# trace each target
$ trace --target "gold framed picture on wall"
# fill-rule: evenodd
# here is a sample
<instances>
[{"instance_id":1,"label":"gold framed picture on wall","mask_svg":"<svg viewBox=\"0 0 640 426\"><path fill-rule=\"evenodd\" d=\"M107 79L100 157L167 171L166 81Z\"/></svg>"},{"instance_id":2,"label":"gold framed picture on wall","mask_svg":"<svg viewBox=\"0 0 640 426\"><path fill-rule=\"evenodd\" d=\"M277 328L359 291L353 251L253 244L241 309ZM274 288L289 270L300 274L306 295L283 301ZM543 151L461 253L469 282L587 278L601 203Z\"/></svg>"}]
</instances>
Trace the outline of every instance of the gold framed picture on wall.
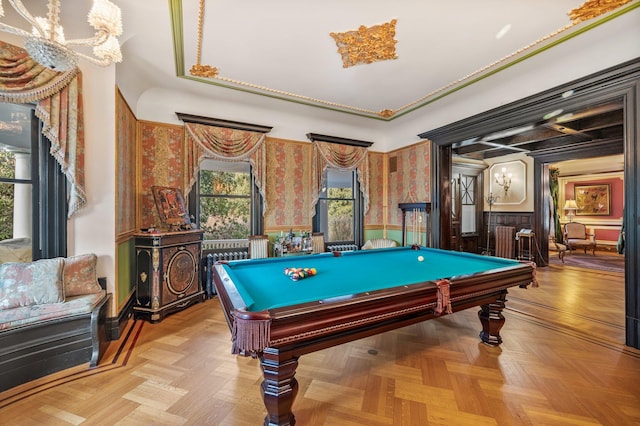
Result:
<instances>
[{"instance_id":1,"label":"gold framed picture on wall","mask_svg":"<svg viewBox=\"0 0 640 426\"><path fill-rule=\"evenodd\" d=\"M574 185L574 198L579 209L577 210L576 215L581 216L588 216L601 215L606 216L610 215L611 207L610 184L601 184L597 185Z\"/></svg>"}]
</instances>

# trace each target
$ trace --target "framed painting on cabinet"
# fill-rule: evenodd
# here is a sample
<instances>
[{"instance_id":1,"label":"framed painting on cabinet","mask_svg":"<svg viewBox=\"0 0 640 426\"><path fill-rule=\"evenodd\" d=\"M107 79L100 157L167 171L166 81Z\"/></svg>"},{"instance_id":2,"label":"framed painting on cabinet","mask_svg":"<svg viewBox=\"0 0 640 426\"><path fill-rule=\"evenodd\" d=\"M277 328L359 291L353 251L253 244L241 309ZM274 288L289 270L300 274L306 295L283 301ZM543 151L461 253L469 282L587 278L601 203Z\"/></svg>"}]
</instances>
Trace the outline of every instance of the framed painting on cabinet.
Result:
<instances>
[{"instance_id":1,"label":"framed painting on cabinet","mask_svg":"<svg viewBox=\"0 0 640 426\"><path fill-rule=\"evenodd\" d=\"M152 190L159 216L161 221L171 229L189 229L191 224L188 212L185 206L184 199L181 192L178 188L159 186L152 186Z\"/></svg>"}]
</instances>

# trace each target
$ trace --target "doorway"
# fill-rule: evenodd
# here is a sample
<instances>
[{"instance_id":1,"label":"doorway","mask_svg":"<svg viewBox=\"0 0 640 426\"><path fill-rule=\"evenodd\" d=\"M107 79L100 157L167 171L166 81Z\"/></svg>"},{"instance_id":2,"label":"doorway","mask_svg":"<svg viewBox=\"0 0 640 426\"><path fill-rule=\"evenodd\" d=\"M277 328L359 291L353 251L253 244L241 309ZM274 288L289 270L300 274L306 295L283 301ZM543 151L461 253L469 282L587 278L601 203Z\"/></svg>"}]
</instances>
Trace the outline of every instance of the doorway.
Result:
<instances>
[{"instance_id":1,"label":"doorway","mask_svg":"<svg viewBox=\"0 0 640 426\"><path fill-rule=\"evenodd\" d=\"M624 263L622 233L622 218L624 206L624 155L611 156L577 160L568 160L550 164L550 168L557 184L554 197L554 188L552 188L551 212L558 211L557 218L553 215L549 218L550 224L549 263L613 272L624 273ZM597 249L593 252L582 249L566 250L562 257L557 249L566 247L563 234L565 224L574 222L584 225L589 242L593 242ZM564 246L557 246L553 239ZM568 211L563 207L572 207ZM585 203L584 197L589 197ZM552 206L557 204L557 210ZM572 209L574 204L577 210Z\"/></svg>"},{"instance_id":2,"label":"doorway","mask_svg":"<svg viewBox=\"0 0 640 426\"><path fill-rule=\"evenodd\" d=\"M638 237L640 225L635 220L640 214L640 196L637 189L636 177L640 170L640 154L637 147L639 138L637 131L640 125L640 59L636 59L530 97L440 128L417 135L432 142L433 175L431 200L438 200L433 209L432 220L434 246L448 249L451 237L450 203L451 197L452 160L455 146L467 152L474 143L478 149L487 138L508 130L510 142L517 143L517 136L535 126L551 111L578 111L592 106L619 102L622 107L621 137L617 138L604 135L602 139L580 141L571 137L563 138L547 146L538 145L535 150L526 153L534 159L533 179L534 183L534 201L533 226L541 255L535 261L544 266L548 261L548 238L542 236L549 236L549 203L545 201L549 196L549 164L565 160L620 154L624 155L625 204L624 219L627 226L625 230L625 344L640 349L640 270L637 259L640 248ZM509 150L510 146L496 147L492 139L489 150L499 154L499 149ZM519 144L516 148L527 150Z\"/></svg>"}]
</instances>

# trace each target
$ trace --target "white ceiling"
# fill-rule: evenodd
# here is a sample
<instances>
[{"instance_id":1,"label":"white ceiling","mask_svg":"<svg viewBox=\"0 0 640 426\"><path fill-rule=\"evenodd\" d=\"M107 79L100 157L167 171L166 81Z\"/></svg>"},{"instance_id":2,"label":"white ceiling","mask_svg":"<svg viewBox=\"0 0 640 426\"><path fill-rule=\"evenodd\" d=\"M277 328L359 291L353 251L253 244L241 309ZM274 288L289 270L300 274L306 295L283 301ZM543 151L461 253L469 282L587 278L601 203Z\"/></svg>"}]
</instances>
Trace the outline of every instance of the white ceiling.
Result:
<instances>
[{"instance_id":1,"label":"white ceiling","mask_svg":"<svg viewBox=\"0 0 640 426\"><path fill-rule=\"evenodd\" d=\"M138 79L138 86L171 88L176 86L176 77L194 78L202 83L196 89L199 95L213 94L214 86L229 88L227 95L231 97L238 95L246 102L246 92L377 118L379 110L393 110L392 120L426 104L434 102L461 87L518 62L528 55L533 55L586 29L597 22L639 5L637 0L601 17L574 25L567 14L582 4L583 0L487 0L482 2L470 0L447 1L383 0L324 1L294 0L265 1L261 0L207 0L205 8L201 63L219 68L218 78L206 79L189 76L189 69L196 61L199 0L114 1L122 7L125 33L121 38L128 76ZM381 61L344 68L331 32L344 32L386 23L396 19L396 59Z\"/></svg>"},{"instance_id":2,"label":"white ceiling","mask_svg":"<svg viewBox=\"0 0 640 426\"><path fill-rule=\"evenodd\" d=\"M326 0L321 2L306 0L207 0L205 9L201 63L219 68L218 78L208 79L189 76L189 69L196 61L199 0L111 0L122 8L124 33L120 39L125 60L117 66L117 84L133 108L141 96L156 89L177 90L187 94L246 104L254 102L259 109L281 102L283 111L299 103L341 113L335 122L350 120L361 128L364 118L392 121L451 98L463 87L476 87L483 78L522 66L543 51L550 51L570 40L573 49L588 48L589 37L582 37L593 29L626 16L640 16L629 12L640 7L640 0L634 0L594 19L573 25L567 13L583 4L583 0L459 0L455 1L415 0ZM397 58L345 68L331 32L345 32L386 23L397 19L395 39ZM61 3L61 20L68 39L90 35L85 17L90 7L89 0L66 0ZM46 2L42 0L25 2L33 15L46 15ZM5 2L6 22L24 27L23 23ZM384 119L377 112L387 109L394 111L392 116ZM303 113L323 115L318 108L305 108ZM413 135L428 129L421 126L408 131ZM220 117L242 122L246 117ZM11 39L0 32L1 39Z\"/></svg>"}]
</instances>

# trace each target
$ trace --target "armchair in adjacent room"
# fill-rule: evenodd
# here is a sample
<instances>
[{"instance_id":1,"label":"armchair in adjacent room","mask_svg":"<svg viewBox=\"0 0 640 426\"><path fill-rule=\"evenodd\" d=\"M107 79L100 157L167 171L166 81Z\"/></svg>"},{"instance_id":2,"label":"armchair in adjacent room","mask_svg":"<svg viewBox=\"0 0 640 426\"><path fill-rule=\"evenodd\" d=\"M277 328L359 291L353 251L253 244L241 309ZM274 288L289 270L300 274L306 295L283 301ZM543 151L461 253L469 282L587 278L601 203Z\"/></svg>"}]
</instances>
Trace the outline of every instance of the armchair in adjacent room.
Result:
<instances>
[{"instance_id":1,"label":"armchair in adjacent room","mask_svg":"<svg viewBox=\"0 0 640 426\"><path fill-rule=\"evenodd\" d=\"M591 233L588 233L586 226L584 224L577 222L572 222L564 224L564 242L569 250L570 253L577 248L583 248L586 255L587 250L591 250L593 255L595 256L596 242L595 235Z\"/></svg>"},{"instance_id":2,"label":"armchair in adjacent room","mask_svg":"<svg viewBox=\"0 0 640 426\"><path fill-rule=\"evenodd\" d=\"M555 236L551 235L549 237L549 246L550 250L558 252L558 256L562 263L564 263L564 257L567 250L567 246L563 244L557 242Z\"/></svg>"}]
</instances>

